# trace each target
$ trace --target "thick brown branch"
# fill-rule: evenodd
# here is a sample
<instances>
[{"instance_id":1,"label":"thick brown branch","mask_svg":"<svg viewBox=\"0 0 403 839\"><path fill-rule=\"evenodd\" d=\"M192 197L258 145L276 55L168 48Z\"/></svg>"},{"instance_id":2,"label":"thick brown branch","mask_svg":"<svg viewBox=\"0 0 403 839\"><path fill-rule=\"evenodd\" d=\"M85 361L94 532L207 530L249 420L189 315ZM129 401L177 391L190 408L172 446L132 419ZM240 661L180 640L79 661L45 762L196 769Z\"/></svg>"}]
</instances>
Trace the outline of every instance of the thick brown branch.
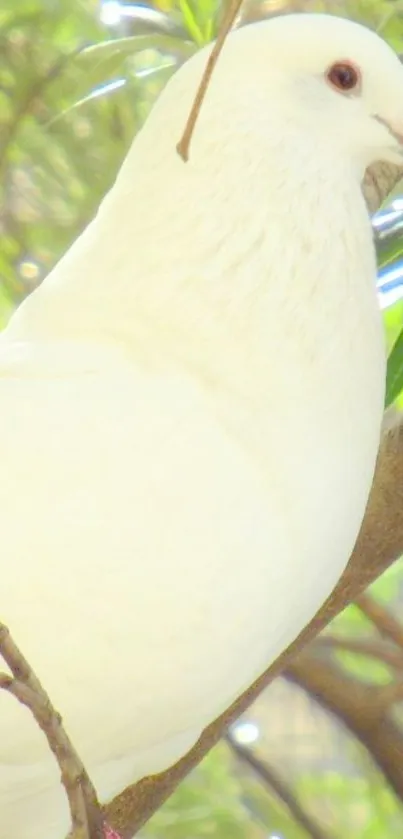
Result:
<instances>
[{"instance_id":1,"label":"thick brown branch","mask_svg":"<svg viewBox=\"0 0 403 839\"><path fill-rule=\"evenodd\" d=\"M51 704L50 700L26 659L12 639L6 626L0 622L0 654L10 669L12 675L0 672L0 689L5 689L30 710L36 721L44 733L61 770L61 777L69 802L74 834L74 839L103 839L103 819L95 791L80 759L63 728L61 717Z\"/></svg>"},{"instance_id":2,"label":"thick brown branch","mask_svg":"<svg viewBox=\"0 0 403 839\"><path fill-rule=\"evenodd\" d=\"M240 760L250 768L268 790L270 792L274 792L277 797L281 800L297 824L302 827L311 839L330 839L330 835L321 828L317 823L307 812L300 803L291 789L275 771L271 766L261 760L249 749L236 743L231 735L227 734L225 739L230 748Z\"/></svg>"},{"instance_id":3,"label":"thick brown branch","mask_svg":"<svg viewBox=\"0 0 403 839\"><path fill-rule=\"evenodd\" d=\"M374 623L381 635L389 639L403 652L403 627L398 620L394 617L392 613L369 594L362 594L356 601L356 605L360 608L361 612Z\"/></svg>"},{"instance_id":4,"label":"thick brown branch","mask_svg":"<svg viewBox=\"0 0 403 839\"><path fill-rule=\"evenodd\" d=\"M399 726L387 714L389 687L378 687L369 685L347 676L336 665L315 656L310 648L301 652L288 666L284 673L286 678L306 690L323 707L336 716L367 749L397 796L403 801L403 734Z\"/></svg>"},{"instance_id":5,"label":"thick brown branch","mask_svg":"<svg viewBox=\"0 0 403 839\"><path fill-rule=\"evenodd\" d=\"M336 589L316 616L295 642L222 716L206 729L196 746L177 764L161 775L146 779L128 788L106 808L107 821L120 831L125 839L129 839L166 799L185 776L220 738L228 725L244 712L265 687L289 664L295 654L325 626L338 613L351 602L397 558L403 553L403 423L399 422L385 433L381 446L374 483L367 509L366 517L351 560ZM403 777L403 759L400 771Z\"/></svg>"},{"instance_id":6,"label":"thick brown branch","mask_svg":"<svg viewBox=\"0 0 403 839\"><path fill-rule=\"evenodd\" d=\"M385 686L379 691L376 706L379 710L381 714L386 714L394 704L399 703L403 700L403 679L400 679Z\"/></svg>"}]
</instances>

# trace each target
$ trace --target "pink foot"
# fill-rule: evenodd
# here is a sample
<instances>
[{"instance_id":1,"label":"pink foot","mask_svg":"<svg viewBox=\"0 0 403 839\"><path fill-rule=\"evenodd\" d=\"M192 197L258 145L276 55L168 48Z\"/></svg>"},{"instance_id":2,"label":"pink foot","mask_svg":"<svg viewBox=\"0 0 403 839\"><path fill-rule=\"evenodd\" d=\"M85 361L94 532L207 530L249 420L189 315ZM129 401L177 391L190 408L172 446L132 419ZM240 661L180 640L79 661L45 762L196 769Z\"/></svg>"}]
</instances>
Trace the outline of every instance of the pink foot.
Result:
<instances>
[{"instance_id":1,"label":"pink foot","mask_svg":"<svg viewBox=\"0 0 403 839\"><path fill-rule=\"evenodd\" d=\"M114 830L111 828L105 822L104 827L104 833L105 839L121 839L120 835Z\"/></svg>"}]
</instances>

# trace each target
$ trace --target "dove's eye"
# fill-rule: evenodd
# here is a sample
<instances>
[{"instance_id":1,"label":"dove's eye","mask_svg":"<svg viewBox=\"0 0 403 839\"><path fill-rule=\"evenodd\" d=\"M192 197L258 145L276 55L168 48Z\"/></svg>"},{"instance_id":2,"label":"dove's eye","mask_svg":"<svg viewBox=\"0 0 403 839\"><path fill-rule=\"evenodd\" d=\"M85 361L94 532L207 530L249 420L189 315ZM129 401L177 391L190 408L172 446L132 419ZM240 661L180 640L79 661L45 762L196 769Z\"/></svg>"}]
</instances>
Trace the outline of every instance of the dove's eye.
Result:
<instances>
[{"instance_id":1,"label":"dove's eye","mask_svg":"<svg viewBox=\"0 0 403 839\"><path fill-rule=\"evenodd\" d=\"M357 67L353 64L349 62L336 62L328 70L326 74L327 80L332 87L341 92L345 92L347 93L357 89L360 84L360 73Z\"/></svg>"}]
</instances>

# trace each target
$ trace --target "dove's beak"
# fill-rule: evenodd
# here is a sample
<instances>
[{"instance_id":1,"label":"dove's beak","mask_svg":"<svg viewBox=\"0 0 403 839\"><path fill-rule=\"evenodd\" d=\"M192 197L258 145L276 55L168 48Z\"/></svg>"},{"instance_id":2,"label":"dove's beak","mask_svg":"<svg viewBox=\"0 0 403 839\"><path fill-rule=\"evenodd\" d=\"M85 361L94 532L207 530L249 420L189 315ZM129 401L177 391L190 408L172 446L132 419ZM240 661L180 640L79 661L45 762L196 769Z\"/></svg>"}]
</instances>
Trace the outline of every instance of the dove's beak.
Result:
<instances>
[{"instance_id":1,"label":"dove's beak","mask_svg":"<svg viewBox=\"0 0 403 839\"><path fill-rule=\"evenodd\" d=\"M399 147L400 147L399 154L403 154L403 119L400 123L389 121L379 115L375 115L375 119L386 128L391 136L396 140Z\"/></svg>"},{"instance_id":2,"label":"dove's beak","mask_svg":"<svg viewBox=\"0 0 403 839\"><path fill-rule=\"evenodd\" d=\"M403 146L403 122L402 124L398 126L399 125L394 126L393 124L388 125L388 128L392 136L396 139L400 146Z\"/></svg>"}]
</instances>

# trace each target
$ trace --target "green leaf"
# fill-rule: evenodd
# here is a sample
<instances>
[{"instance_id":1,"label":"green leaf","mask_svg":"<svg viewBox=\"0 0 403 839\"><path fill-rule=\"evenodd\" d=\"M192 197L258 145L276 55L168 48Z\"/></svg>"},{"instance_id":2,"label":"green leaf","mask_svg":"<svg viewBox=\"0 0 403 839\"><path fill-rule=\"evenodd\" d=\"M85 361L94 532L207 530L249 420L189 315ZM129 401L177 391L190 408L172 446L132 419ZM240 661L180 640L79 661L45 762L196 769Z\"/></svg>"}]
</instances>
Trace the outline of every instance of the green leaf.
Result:
<instances>
[{"instance_id":1,"label":"green leaf","mask_svg":"<svg viewBox=\"0 0 403 839\"><path fill-rule=\"evenodd\" d=\"M77 62L91 62L105 60L107 56L118 54L128 56L147 50L153 50L175 55L180 54L184 60L194 54L195 48L191 41L187 41L164 34L155 33L151 35L140 35L108 40L87 47L81 51L77 57Z\"/></svg>"},{"instance_id":2,"label":"green leaf","mask_svg":"<svg viewBox=\"0 0 403 839\"><path fill-rule=\"evenodd\" d=\"M72 106L68 107L58 114L47 123L47 128L52 127L62 119L72 112L88 104L94 100L110 95L120 90L126 83L126 79L120 78L93 89L86 95L74 102ZM133 74L134 79L146 76L150 79L155 78L162 82L167 81L175 69L175 63L173 62L145 71L141 71Z\"/></svg>"},{"instance_id":3,"label":"green leaf","mask_svg":"<svg viewBox=\"0 0 403 839\"><path fill-rule=\"evenodd\" d=\"M191 7L187 0L179 0L179 5L181 13L183 17L183 21L189 33L195 42L200 46L205 43L205 38Z\"/></svg>"},{"instance_id":4,"label":"green leaf","mask_svg":"<svg viewBox=\"0 0 403 839\"><path fill-rule=\"evenodd\" d=\"M391 265L392 264L403 256L403 239L400 228L397 228L396 233L394 236L389 237L383 241L378 242L377 247L378 265L381 269Z\"/></svg>"},{"instance_id":5,"label":"green leaf","mask_svg":"<svg viewBox=\"0 0 403 839\"><path fill-rule=\"evenodd\" d=\"M403 388L403 327L394 344L387 363L387 377L386 386L385 407L387 407L396 400Z\"/></svg>"},{"instance_id":6,"label":"green leaf","mask_svg":"<svg viewBox=\"0 0 403 839\"><path fill-rule=\"evenodd\" d=\"M87 47L74 55L69 63L70 68L79 71L79 78L70 83L71 99L74 95L74 101L56 115L47 124L47 128L67 115L71 110L81 107L97 97L108 95L123 86L129 75L141 77L141 72L130 72L125 65L126 59L147 51L155 54L162 63L144 71L144 76L159 75L162 81L164 73L169 77L177 65L194 53L196 45L166 35L154 34L109 40Z\"/></svg>"}]
</instances>

